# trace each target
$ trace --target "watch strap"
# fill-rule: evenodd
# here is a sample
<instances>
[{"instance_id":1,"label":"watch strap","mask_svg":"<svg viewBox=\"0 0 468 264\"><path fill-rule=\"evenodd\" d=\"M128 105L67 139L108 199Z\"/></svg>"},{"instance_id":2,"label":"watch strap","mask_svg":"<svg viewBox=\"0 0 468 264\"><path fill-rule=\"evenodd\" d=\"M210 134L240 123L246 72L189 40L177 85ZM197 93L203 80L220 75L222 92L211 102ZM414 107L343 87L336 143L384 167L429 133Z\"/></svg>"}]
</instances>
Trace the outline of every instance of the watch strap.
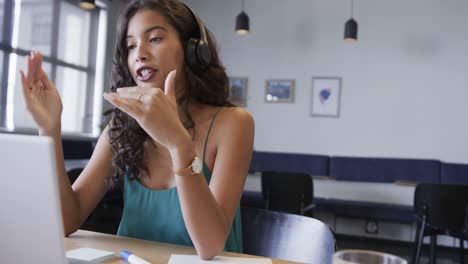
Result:
<instances>
[{"instance_id":1,"label":"watch strap","mask_svg":"<svg viewBox=\"0 0 468 264\"><path fill-rule=\"evenodd\" d=\"M189 176L195 174L192 169L191 163L189 166L182 169L181 169L174 171L175 175L180 176Z\"/></svg>"},{"instance_id":2,"label":"watch strap","mask_svg":"<svg viewBox=\"0 0 468 264\"><path fill-rule=\"evenodd\" d=\"M184 176L182 177L189 176L197 174L194 170L193 168L193 164L195 160L196 159L199 157L195 156L195 158L191 160L190 164L187 167L177 170L174 171L174 174L178 176Z\"/></svg>"}]
</instances>

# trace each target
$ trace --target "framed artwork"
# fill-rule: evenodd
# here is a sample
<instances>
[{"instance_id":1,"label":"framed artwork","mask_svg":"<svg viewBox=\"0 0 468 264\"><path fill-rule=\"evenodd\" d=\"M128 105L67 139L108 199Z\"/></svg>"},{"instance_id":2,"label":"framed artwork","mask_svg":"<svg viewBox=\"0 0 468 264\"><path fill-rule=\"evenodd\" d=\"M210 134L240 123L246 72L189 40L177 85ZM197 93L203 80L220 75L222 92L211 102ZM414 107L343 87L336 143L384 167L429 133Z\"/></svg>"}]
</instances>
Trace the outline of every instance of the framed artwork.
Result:
<instances>
[{"instance_id":1,"label":"framed artwork","mask_svg":"<svg viewBox=\"0 0 468 264\"><path fill-rule=\"evenodd\" d=\"M294 103L294 96L295 80L284 80L272 79L270 80L266 80L265 97L265 101L269 103Z\"/></svg>"},{"instance_id":2,"label":"framed artwork","mask_svg":"<svg viewBox=\"0 0 468 264\"><path fill-rule=\"evenodd\" d=\"M340 108L341 86L341 77L313 77L312 82L312 94L310 114L312 116L333 117L338 118L340 114Z\"/></svg>"},{"instance_id":3,"label":"framed artwork","mask_svg":"<svg viewBox=\"0 0 468 264\"><path fill-rule=\"evenodd\" d=\"M247 87L248 79L244 77L231 77L229 78L230 84L230 102L238 106L245 107L247 106Z\"/></svg>"}]
</instances>

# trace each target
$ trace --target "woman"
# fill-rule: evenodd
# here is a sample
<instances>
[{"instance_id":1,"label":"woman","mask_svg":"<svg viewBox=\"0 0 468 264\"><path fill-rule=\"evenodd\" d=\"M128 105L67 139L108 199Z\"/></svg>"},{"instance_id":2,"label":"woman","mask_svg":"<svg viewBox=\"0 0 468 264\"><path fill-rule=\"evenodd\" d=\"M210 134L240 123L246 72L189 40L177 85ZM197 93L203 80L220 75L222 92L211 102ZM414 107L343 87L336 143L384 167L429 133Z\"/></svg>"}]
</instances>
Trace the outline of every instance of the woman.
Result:
<instances>
[{"instance_id":1,"label":"woman","mask_svg":"<svg viewBox=\"0 0 468 264\"><path fill-rule=\"evenodd\" d=\"M103 97L114 106L112 119L101 135L89 163L72 186L66 174L61 143L61 119L62 105L57 90L41 68L42 56L34 51L27 59L28 70L26 74L21 71L22 85L27 108L32 115L39 129L39 134L52 137L56 145L56 152L64 226L66 236L76 231L110 188L110 182L124 181L124 210L118 233L120 235L171 243L193 245L202 259L209 259L223 251L242 252L242 245L239 203L251 158L254 134L254 123L251 115L241 108L233 107L228 101L228 79L218 57L214 41L209 33L205 36L211 56L206 65L197 65L188 59L191 39L203 37L204 25L197 23L197 17L189 8L179 1L161 0L135 0L128 5L120 19L115 50L111 93L105 93Z\"/></svg>"}]
</instances>

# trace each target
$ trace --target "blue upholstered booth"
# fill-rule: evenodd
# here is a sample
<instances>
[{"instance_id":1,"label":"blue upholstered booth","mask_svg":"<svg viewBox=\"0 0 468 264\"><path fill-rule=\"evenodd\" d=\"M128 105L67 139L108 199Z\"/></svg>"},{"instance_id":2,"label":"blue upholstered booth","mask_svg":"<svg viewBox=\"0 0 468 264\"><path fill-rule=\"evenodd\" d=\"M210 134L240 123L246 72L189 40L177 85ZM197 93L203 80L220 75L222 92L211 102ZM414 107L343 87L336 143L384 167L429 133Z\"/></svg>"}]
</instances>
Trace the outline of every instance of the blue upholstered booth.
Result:
<instances>
[{"instance_id":1,"label":"blue upholstered booth","mask_svg":"<svg viewBox=\"0 0 468 264\"><path fill-rule=\"evenodd\" d=\"M266 152L254 152L249 172L273 171L306 173L312 175L329 176L337 181L370 182L381 183L409 182L414 184L423 183L468 184L468 164L443 163L438 160L420 159L350 157L338 156L329 157L322 155ZM413 207L408 205L378 203L370 201L355 201L314 197L315 211L327 211L332 212L337 216L370 219L406 223L411 223L414 218ZM243 197L243 202L254 207L264 207L262 196L260 192L246 192Z\"/></svg>"},{"instance_id":2,"label":"blue upholstered booth","mask_svg":"<svg viewBox=\"0 0 468 264\"><path fill-rule=\"evenodd\" d=\"M328 175L329 169L329 157L323 155L305 154L285 153L263 152L254 151L250 167L250 172L274 171L281 172L290 172L305 173L311 175Z\"/></svg>"},{"instance_id":3,"label":"blue upholstered booth","mask_svg":"<svg viewBox=\"0 0 468 264\"><path fill-rule=\"evenodd\" d=\"M255 152L251 163L250 172L277 171L306 173L312 175L328 176L338 181L370 182L385 183L403 182L418 183L440 183L442 171L442 182L451 183L455 182L468 184L468 165L454 164L442 164L439 160L418 159L384 158L348 157L339 156L329 157L322 155L262 152ZM354 201L335 199L328 199L315 197L316 211L331 211L337 216L351 217L407 223L412 223L414 214L412 206L406 205L390 204L362 201ZM251 192L244 194L243 201L248 201L250 206L263 207L263 201L260 193Z\"/></svg>"},{"instance_id":4,"label":"blue upholstered booth","mask_svg":"<svg viewBox=\"0 0 468 264\"><path fill-rule=\"evenodd\" d=\"M338 180L372 182L390 182L403 181L419 183L436 183L440 182L440 172L441 162L437 160L411 159L385 158L344 157L331 157L330 162L330 175Z\"/></svg>"},{"instance_id":5,"label":"blue upholstered booth","mask_svg":"<svg viewBox=\"0 0 468 264\"><path fill-rule=\"evenodd\" d=\"M440 182L440 176L441 162L437 160L417 159L385 158L343 157L330 157L330 176L337 180L348 181L391 183L397 182L428 183L436 183ZM414 219L413 206L369 202L340 200L334 199L315 199L317 206L317 210L331 211L338 216L370 219L406 223L411 223Z\"/></svg>"},{"instance_id":6,"label":"blue upholstered booth","mask_svg":"<svg viewBox=\"0 0 468 264\"><path fill-rule=\"evenodd\" d=\"M464 164L446 163L442 163L441 170L441 183L446 184L461 184L468 185L468 165Z\"/></svg>"}]
</instances>

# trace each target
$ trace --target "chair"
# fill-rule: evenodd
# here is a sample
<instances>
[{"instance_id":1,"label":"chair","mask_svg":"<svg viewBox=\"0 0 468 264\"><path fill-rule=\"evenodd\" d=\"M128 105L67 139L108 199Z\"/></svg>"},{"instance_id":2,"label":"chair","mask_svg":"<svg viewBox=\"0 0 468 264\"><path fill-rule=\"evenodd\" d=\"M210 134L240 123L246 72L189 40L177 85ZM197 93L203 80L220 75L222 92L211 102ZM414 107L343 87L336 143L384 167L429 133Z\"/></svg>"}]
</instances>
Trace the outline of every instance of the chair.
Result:
<instances>
[{"instance_id":1,"label":"chair","mask_svg":"<svg viewBox=\"0 0 468 264\"><path fill-rule=\"evenodd\" d=\"M468 205L466 206L465 207L465 237L468 237Z\"/></svg>"},{"instance_id":2,"label":"chair","mask_svg":"<svg viewBox=\"0 0 468 264\"><path fill-rule=\"evenodd\" d=\"M318 220L308 217L297 215L271 211L256 208L242 207L241 212L242 219L243 249L244 253L299 262L312 263L331 263L332 258L335 248L334 236L328 226Z\"/></svg>"},{"instance_id":3,"label":"chair","mask_svg":"<svg viewBox=\"0 0 468 264\"><path fill-rule=\"evenodd\" d=\"M436 184L424 183L417 186L415 191L414 202L414 208L416 215L416 223L417 227L415 239L415 246L413 256L413 263L418 264L420 259L422 243L425 236L430 236L430 263L435 263L436 255L437 235L442 234L451 236L460 239L460 263L464 263L464 240L466 239L465 230L465 207L468 203L468 185Z\"/></svg>"},{"instance_id":4,"label":"chair","mask_svg":"<svg viewBox=\"0 0 468 264\"><path fill-rule=\"evenodd\" d=\"M261 192L251 191L246 191L244 190L241 197L241 201L240 202L241 206L263 209L265 208L265 202Z\"/></svg>"},{"instance_id":5,"label":"chair","mask_svg":"<svg viewBox=\"0 0 468 264\"><path fill-rule=\"evenodd\" d=\"M94 150L95 145L96 143L95 141L81 140L77 140L63 139L62 142L63 151L64 155L64 159L68 160L73 159L90 159L91 156Z\"/></svg>"},{"instance_id":6,"label":"chair","mask_svg":"<svg viewBox=\"0 0 468 264\"><path fill-rule=\"evenodd\" d=\"M115 187L107 192L103 198L81 226L80 228L86 230L104 233L112 234L116 234L119 226L123 210L123 196L122 191L120 187ZM67 172L71 185L75 181L82 172L83 168L75 168L71 169Z\"/></svg>"},{"instance_id":7,"label":"chair","mask_svg":"<svg viewBox=\"0 0 468 264\"><path fill-rule=\"evenodd\" d=\"M308 174L300 173L278 172L264 171L266 172L262 172L261 182L262 188L262 195L264 199L266 209L271 210L303 215L307 213L308 216L312 216L312 211L314 207L313 202L313 183L312 179Z\"/></svg>"}]
</instances>

